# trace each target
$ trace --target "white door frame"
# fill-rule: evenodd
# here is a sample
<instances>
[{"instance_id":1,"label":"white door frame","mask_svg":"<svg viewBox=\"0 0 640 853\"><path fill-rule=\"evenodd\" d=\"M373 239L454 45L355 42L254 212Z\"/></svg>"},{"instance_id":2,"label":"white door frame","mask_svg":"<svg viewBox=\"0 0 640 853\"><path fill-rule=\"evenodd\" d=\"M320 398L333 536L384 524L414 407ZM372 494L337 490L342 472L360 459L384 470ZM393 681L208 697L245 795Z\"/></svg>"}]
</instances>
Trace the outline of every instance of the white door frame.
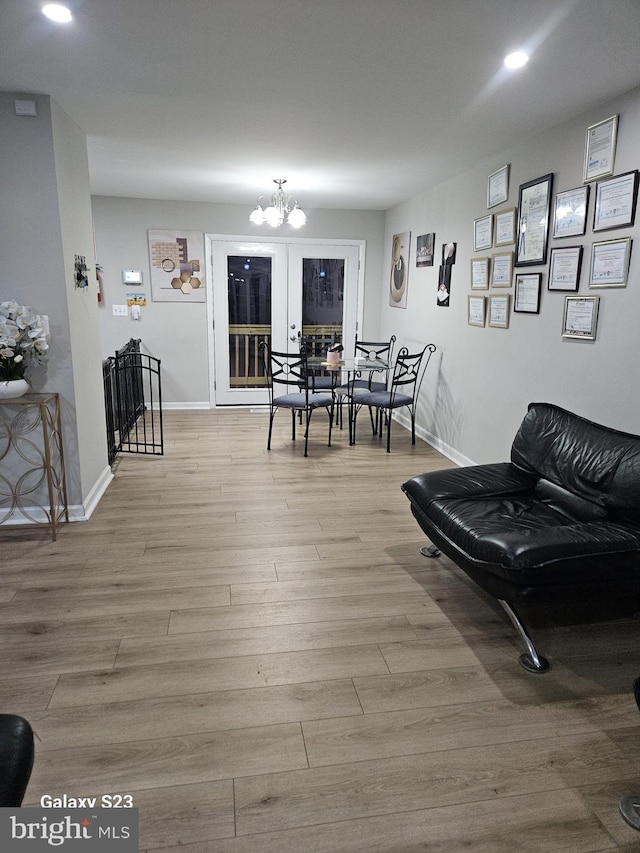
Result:
<instances>
[{"instance_id":1,"label":"white door frame","mask_svg":"<svg viewBox=\"0 0 640 853\"><path fill-rule=\"evenodd\" d=\"M362 240L319 238L274 238L269 236L259 237L243 235L213 234L206 234L205 239L207 272L209 285L206 289L207 352L209 375L209 408L216 408L215 371L215 352L213 282L213 246L214 242L243 243L250 252L260 252L269 245L280 244L294 247L301 244L319 246L333 246L356 247L358 251L358 261L356 307L356 331L362 327L364 307L364 285L366 241Z\"/></svg>"}]
</instances>

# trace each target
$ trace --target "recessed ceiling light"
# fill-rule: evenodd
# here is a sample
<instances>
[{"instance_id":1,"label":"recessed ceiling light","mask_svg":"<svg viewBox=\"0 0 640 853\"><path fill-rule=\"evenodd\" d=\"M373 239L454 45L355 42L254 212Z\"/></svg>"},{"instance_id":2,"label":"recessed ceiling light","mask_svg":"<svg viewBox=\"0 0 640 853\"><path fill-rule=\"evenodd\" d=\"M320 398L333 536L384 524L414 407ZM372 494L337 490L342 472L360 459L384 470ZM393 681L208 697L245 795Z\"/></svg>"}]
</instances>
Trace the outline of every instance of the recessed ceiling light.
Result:
<instances>
[{"instance_id":1,"label":"recessed ceiling light","mask_svg":"<svg viewBox=\"0 0 640 853\"><path fill-rule=\"evenodd\" d=\"M42 11L44 15L53 21L60 23L68 23L73 19L70 11L66 6L59 4L52 3L43 6Z\"/></svg>"},{"instance_id":2,"label":"recessed ceiling light","mask_svg":"<svg viewBox=\"0 0 640 853\"><path fill-rule=\"evenodd\" d=\"M510 69L517 69L523 67L529 60L529 56L523 51L516 51L506 56L504 60L504 65Z\"/></svg>"}]
</instances>

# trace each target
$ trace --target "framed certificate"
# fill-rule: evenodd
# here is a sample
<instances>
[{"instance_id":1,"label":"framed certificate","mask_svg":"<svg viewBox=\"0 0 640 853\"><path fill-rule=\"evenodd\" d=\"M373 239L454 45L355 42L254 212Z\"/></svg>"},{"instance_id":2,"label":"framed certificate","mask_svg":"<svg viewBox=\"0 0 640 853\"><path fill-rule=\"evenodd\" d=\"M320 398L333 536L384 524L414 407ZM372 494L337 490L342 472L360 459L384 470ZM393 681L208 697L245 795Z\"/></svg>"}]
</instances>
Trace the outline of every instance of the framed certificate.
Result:
<instances>
[{"instance_id":1,"label":"framed certificate","mask_svg":"<svg viewBox=\"0 0 640 853\"><path fill-rule=\"evenodd\" d=\"M515 279L514 312L539 314L540 309L541 282L542 273L517 273Z\"/></svg>"},{"instance_id":2,"label":"framed certificate","mask_svg":"<svg viewBox=\"0 0 640 853\"><path fill-rule=\"evenodd\" d=\"M618 116L615 115L587 128L586 136L584 166L584 183L589 182L613 174L614 169L618 122Z\"/></svg>"},{"instance_id":3,"label":"framed certificate","mask_svg":"<svg viewBox=\"0 0 640 853\"><path fill-rule=\"evenodd\" d=\"M468 295L468 325L485 327L485 310L486 300L484 296Z\"/></svg>"},{"instance_id":4,"label":"framed certificate","mask_svg":"<svg viewBox=\"0 0 640 853\"><path fill-rule=\"evenodd\" d=\"M494 246L497 247L514 244L515 243L516 223L516 209L512 208L507 210L496 212L494 215Z\"/></svg>"},{"instance_id":5,"label":"framed certificate","mask_svg":"<svg viewBox=\"0 0 640 853\"><path fill-rule=\"evenodd\" d=\"M588 297L568 296L565 301L562 336L566 338L571 338L587 340L595 340L599 305L599 297L595 296Z\"/></svg>"},{"instance_id":6,"label":"framed certificate","mask_svg":"<svg viewBox=\"0 0 640 853\"><path fill-rule=\"evenodd\" d=\"M489 286L489 273L490 261L488 257L471 258L471 290L486 290Z\"/></svg>"},{"instance_id":7,"label":"framed certificate","mask_svg":"<svg viewBox=\"0 0 640 853\"><path fill-rule=\"evenodd\" d=\"M509 165L505 165L492 174L488 176L487 195L487 208L491 208L507 201L509 188Z\"/></svg>"},{"instance_id":8,"label":"framed certificate","mask_svg":"<svg viewBox=\"0 0 640 853\"><path fill-rule=\"evenodd\" d=\"M586 230L586 221L590 186L586 185L577 188L556 193L554 205L553 231L552 236L558 238L584 235Z\"/></svg>"},{"instance_id":9,"label":"framed certificate","mask_svg":"<svg viewBox=\"0 0 640 853\"><path fill-rule=\"evenodd\" d=\"M509 316L510 294L504 294L506 295L492 296L489 297L489 318L488 325L492 327L501 328L508 328L509 324Z\"/></svg>"},{"instance_id":10,"label":"framed certificate","mask_svg":"<svg viewBox=\"0 0 640 853\"><path fill-rule=\"evenodd\" d=\"M490 283L492 287L510 287L512 283L513 265L513 252L504 252L506 253L494 254L492 258L491 271L491 279Z\"/></svg>"},{"instance_id":11,"label":"framed certificate","mask_svg":"<svg viewBox=\"0 0 640 853\"><path fill-rule=\"evenodd\" d=\"M515 265L520 266L545 264L547 259L547 243L553 182L553 174L551 173L519 186L519 216Z\"/></svg>"},{"instance_id":12,"label":"framed certificate","mask_svg":"<svg viewBox=\"0 0 640 853\"><path fill-rule=\"evenodd\" d=\"M473 241L474 251L485 250L491 248L493 237L493 215L489 214L481 218L474 220L474 239Z\"/></svg>"},{"instance_id":13,"label":"framed certificate","mask_svg":"<svg viewBox=\"0 0 640 853\"><path fill-rule=\"evenodd\" d=\"M558 291L578 291L583 251L583 247L579 245L552 249L547 289Z\"/></svg>"},{"instance_id":14,"label":"framed certificate","mask_svg":"<svg viewBox=\"0 0 640 853\"><path fill-rule=\"evenodd\" d=\"M634 224L638 186L638 171L636 170L599 182L596 186L596 196L594 214L593 230L597 231L630 226Z\"/></svg>"},{"instance_id":15,"label":"framed certificate","mask_svg":"<svg viewBox=\"0 0 640 853\"><path fill-rule=\"evenodd\" d=\"M589 283L589 288L620 287L626 287L629 266L632 242L630 237L616 240L605 241L592 244L591 265Z\"/></svg>"}]
</instances>

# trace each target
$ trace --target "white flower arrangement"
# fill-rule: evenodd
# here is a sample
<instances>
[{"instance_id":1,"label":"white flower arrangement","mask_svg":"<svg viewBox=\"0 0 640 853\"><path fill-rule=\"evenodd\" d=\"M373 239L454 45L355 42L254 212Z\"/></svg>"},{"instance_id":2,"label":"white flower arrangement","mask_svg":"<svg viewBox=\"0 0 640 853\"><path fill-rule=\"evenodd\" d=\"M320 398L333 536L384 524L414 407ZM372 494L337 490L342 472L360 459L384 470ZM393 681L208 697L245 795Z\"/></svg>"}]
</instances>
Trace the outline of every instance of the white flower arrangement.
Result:
<instances>
[{"instance_id":1,"label":"white flower arrangement","mask_svg":"<svg viewBox=\"0 0 640 853\"><path fill-rule=\"evenodd\" d=\"M41 364L46 361L48 346L45 323L40 315L33 314L28 306L20 306L16 301L0 302L0 381L8 381L23 378L30 359Z\"/></svg>"}]
</instances>

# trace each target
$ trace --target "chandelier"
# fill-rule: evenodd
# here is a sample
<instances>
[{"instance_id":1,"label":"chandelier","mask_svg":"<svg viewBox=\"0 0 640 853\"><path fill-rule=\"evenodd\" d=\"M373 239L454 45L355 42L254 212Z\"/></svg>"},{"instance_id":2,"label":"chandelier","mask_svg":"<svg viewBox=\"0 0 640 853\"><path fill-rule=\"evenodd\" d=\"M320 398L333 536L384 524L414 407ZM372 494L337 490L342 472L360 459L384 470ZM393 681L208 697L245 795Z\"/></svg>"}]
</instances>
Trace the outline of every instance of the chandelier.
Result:
<instances>
[{"instance_id":1,"label":"chandelier","mask_svg":"<svg viewBox=\"0 0 640 853\"><path fill-rule=\"evenodd\" d=\"M286 222L296 229L306 224L306 215L303 210L298 207L297 199L292 196L286 196L281 186L286 183L286 179L274 179L277 188L267 206L263 208L262 204L264 197L260 196L257 201L257 206L251 213L249 218L252 223L258 225L266 223L273 227L277 227L283 224L286 217Z\"/></svg>"}]
</instances>

